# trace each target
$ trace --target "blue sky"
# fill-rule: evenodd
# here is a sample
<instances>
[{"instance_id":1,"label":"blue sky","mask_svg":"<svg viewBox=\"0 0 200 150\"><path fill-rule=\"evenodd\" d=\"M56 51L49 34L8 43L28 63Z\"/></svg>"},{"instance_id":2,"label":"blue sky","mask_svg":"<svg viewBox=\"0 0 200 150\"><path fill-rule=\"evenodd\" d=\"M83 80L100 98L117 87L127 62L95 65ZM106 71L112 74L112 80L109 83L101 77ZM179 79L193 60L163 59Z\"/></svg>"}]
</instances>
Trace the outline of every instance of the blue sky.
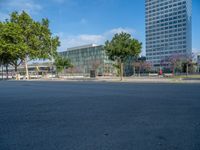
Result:
<instances>
[{"instance_id":1,"label":"blue sky","mask_svg":"<svg viewBox=\"0 0 200 150\"><path fill-rule=\"evenodd\" d=\"M41 18L48 18L50 21L50 27L54 35L59 35L61 42L61 47L59 47L59 51L65 50L69 47L92 43L103 44L105 40L110 39L114 34L119 32L124 31L131 33L132 35L143 43L143 55L145 52L145 27L144 0L0 0L0 19L1 21L8 17L11 12L15 10L20 11L24 10L28 12L35 20L41 20ZM193 51L200 51L200 0L193 0Z\"/></svg>"}]
</instances>

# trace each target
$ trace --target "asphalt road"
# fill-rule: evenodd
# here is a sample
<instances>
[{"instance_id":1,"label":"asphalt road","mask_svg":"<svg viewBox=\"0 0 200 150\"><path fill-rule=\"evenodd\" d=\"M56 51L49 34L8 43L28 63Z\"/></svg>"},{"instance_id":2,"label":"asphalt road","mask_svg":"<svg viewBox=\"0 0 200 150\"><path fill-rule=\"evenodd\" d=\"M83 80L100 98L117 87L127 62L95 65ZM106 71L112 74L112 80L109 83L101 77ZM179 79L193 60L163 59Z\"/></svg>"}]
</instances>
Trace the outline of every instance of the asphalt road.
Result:
<instances>
[{"instance_id":1,"label":"asphalt road","mask_svg":"<svg viewBox=\"0 0 200 150\"><path fill-rule=\"evenodd\" d=\"M6 82L0 81L0 150L200 150L200 84L172 84L116 83L77 82Z\"/></svg>"}]
</instances>

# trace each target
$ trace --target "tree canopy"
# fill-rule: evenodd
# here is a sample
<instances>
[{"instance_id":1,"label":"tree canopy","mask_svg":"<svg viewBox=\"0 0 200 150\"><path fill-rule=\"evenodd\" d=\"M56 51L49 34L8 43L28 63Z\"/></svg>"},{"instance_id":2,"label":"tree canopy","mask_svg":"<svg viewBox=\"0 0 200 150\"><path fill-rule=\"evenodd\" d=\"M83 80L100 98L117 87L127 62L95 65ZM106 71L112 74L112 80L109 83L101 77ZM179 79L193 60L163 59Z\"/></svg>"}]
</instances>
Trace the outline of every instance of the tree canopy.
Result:
<instances>
[{"instance_id":1,"label":"tree canopy","mask_svg":"<svg viewBox=\"0 0 200 150\"><path fill-rule=\"evenodd\" d=\"M123 33L115 34L111 41L107 41L105 42L105 46L104 48L107 54L111 60L116 61L119 63L120 69L120 73L121 79L122 81L123 71L123 64L127 59L129 57L137 57L141 53L142 43L141 43L137 40L131 37L131 35L127 33L121 32Z\"/></svg>"},{"instance_id":2,"label":"tree canopy","mask_svg":"<svg viewBox=\"0 0 200 150\"><path fill-rule=\"evenodd\" d=\"M66 58L61 56L57 56L55 60L55 64L57 72L61 72L65 69L67 69L73 67L73 65L72 65L70 60Z\"/></svg>"},{"instance_id":3,"label":"tree canopy","mask_svg":"<svg viewBox=\"0 0 200 150\"><path fill-rule=\"evenodd\" d=\"M14 66L18 60L18 59L22 59L21 54L21 53L26 47L21 36L21 30L20 26L11 22L3 22L5 23L0 23L0 56L2 64L10 64Z\"/></svg>"},{"instance_id":4,"label":"tree canopy","mask_svg":"<svg viewBox=\"0 0 200 150\"><path fill-rule=\"evenodd\" d=\"M34 21L27 13L23 11L22 13L14 12L10 15L10 18L3 22L0 22L0 54L1 62L5 62L11 65L15 66L16 69L19 64L25 63L27 75L28 76L27 62L28 60L39 59L51 59L57 55L57 48L60 44L59 39L58 37L53 37L51 32L49 28L49 20L47 19L43 19L39 22L40 21Z\"/></svg>"}]
</instances>

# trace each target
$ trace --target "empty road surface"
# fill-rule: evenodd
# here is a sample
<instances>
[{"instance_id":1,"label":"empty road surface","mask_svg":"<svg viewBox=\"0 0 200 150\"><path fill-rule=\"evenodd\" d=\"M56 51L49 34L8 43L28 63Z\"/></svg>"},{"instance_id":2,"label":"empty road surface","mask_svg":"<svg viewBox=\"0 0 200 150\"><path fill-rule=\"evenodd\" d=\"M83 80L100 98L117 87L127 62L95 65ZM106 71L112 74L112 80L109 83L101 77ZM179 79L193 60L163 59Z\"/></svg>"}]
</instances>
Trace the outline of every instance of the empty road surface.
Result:
<instances>
[{"instance_id":1,"label":"empty road surface","mask_svg":"<svg viewBox=\"0 0 200 150\"><path fill-rule=\"evenodd\" d=\"M0 81L0 150L200 150L200 84L161 84L129 83L71 82L12 82Z\"/></svg>"}]
</instances>

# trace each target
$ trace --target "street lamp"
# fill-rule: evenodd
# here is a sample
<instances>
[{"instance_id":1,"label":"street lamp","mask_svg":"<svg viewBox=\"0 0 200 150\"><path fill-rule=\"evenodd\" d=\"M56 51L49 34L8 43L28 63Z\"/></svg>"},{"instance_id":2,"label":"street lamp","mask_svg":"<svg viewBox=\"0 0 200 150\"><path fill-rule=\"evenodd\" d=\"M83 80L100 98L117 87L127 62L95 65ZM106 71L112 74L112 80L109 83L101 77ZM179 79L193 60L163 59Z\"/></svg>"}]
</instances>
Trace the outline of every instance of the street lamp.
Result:
<instances>
[{"instance_id":1,"label":"street lamp","mask_svg":"<svg viewBox=\"0 0 200 150\"><path fill-rule=\"evenodd\" d=\"M1 64L2 66L2 81L4 79L3 74L3 64Z\"/></svg>"},{"instance_id":2,"label":"street lamp","mask_svg":"<svg viewBox=\"0 0 200 150\"><path fill-rule=\"evenodd\" d=\"M51 62L52 66L51 67L51 71L52 77L51 77L53 81L53 55L52 42L52 37L50 40L50 44L51 56L52 54L51 58Z\"/></svg>"}]
</instances>

